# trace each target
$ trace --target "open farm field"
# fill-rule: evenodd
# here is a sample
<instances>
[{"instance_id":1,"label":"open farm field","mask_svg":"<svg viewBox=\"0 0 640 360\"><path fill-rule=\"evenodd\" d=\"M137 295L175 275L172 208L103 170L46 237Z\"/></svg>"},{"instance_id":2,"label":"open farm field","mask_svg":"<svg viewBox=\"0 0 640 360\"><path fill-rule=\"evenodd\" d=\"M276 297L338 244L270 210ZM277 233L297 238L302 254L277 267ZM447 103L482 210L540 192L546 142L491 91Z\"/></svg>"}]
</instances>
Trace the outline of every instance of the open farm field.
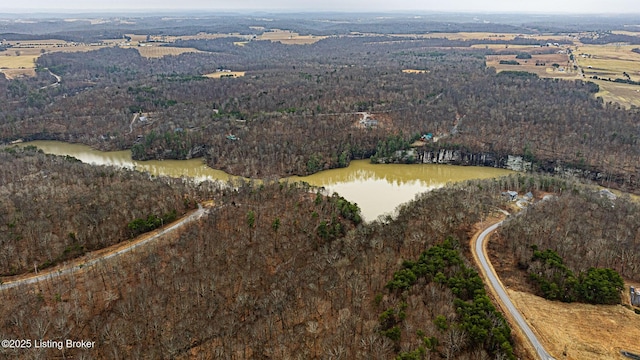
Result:
<instances>
[{"instance_id":1,"label":"open farm field","mask_svg":"<svg viewBox=\"0 0 640 360\"><path fill-rule=\"evenodd\" d=\"M146 58L160 58L164 56L176 56L185 53L201 52L199 50L192 48L167 47L163 46L140 46L135 48L140 54L142 56Z\"/></svg>"},{"instance_id":2,"label":"open farm field","mask_svg":"<svg viewBox=\"0 0 640 360\"><path fill-rule=\"evenodd\" d=\"M34 62L36 58L37 60L38 55L25 55L11 56L8 52L5 57L0 55L0 69L9 69L32 68L36 67Z\"/></svg>"},{"instance_id":3,"label":"open farm field","mask_svg":"<svg viewBox=\"0 0 640 360\"><path fill-rule=\"evenodd\" d=\"M575 51L576 59L578 63L583 69L587 77L596 76L601 76L614 78L625 78L624 71L635 81L640 81L640 54L633 52L632 49L640 47L636 45L583 45L577 47Z\"/></svg>"},{"instance_id":4,"label":"open farm field","mask_svg":"<svg viewBox=\"0 0 640 360\"><path fill-rule=\"evenodd\" d=\"M616 102L627 107L634 106L640 107L640 86L636 85L626 84L600 80L595 80L591 79L594 83L599 84L600 90L596 95L596 97L602 97L605 102Z\"/></svg>"},{"instance_id":5,"label":"open farm field","mask_svg":"<svg viewBox=\"0 0 640 360\"><path fill-rule=\"evenodd\" d=\"M44 52L85 52L99 49L105 47L100 45L93 45L69 42L54 39L50 40L18 41L7 41L6 43L13 46L4 52L4 53L13 55L18 52L22 55L36 55L38 56ZM0 57L4 54L0 53Z\"/></svg>"},{"instance_id":6,"label":"open farm field","mask_svg":"<svg viewBox=\"0 0 640 360\"><path fill-rule=\"evenodd\" d=\"M616 30L612 31L613 34L626 35L631 36L635 36L640 37L640 29L636 31L632 31Z\"/></svg>"},{"instance_id":7,"label":"open farm field","mask_svg":"<svg viewBox=\"0 0 640 360\"><path fill-rule=\"evenodd\" d=\"M633 52L632 49L639 47L636 45L579 45L574 52L577 64L581 67L584 72L586 78L591 78L595 76L604 79L626 79L634 81L640 81L640 54ZM591 79L599 85L601 90L596 96L601 96L605 102L612 101L628 107L632 105L636 106L640 106L640 85L626 84L603 80Z\"/></svg>"},{"instance_id":8,"label":"open farm field","mask_svg":"<svg viewBox=\"0 0 640 360\"><path fill-rule=\"evenodd\" d=\"M230 33L226 34L220 33L209 33L201 32L194 35L169 36L165 35L153 35L149 37L151 41L161 42L165 42L169 43L174 42L178 40L211 40L228 37L236 37L245 38L248 36L237 33Z\"/></svg>"},{"instance_id":9,"label":"open farm field","mask_svg":"<svg viewBox=\"0 0 640 360\"><path fill-rule=\"evenodd\" d=\"M291 31L275 29L271 31L267 31L263 33L256 38L259 40L267 40L275 42L280 42L284 44L292 45L299 44L311 44L326 38L326 36L302 35Z\"/></svg>"},{"instance_id":10,"label":"open farm field","mask_svg":"<svg viewBox=\"0 0 640 360\"><path fill-rule=\"evenodd\" d=\"M21 41L7 41L6 43L12 46L4 52L0 52L0 71L4 73L8 78L14 78L20 76L35 76L35 62L43 53L62 52L85 52L99 49L105 46L87 45L74 43L53 39L45 40Z\"/></svg>"},{"instance_id":11,"label":"open farm field","mask_svg":"<svg viewBox=\"0 0 640 360\"><path fill-rule=\"evenodd\" d=\"M147 35L135 34L124 34L127 36L132 40L129 41L140 43L138 42L143 42L147 41Z\"/></svg>"},{"instance_id":12,"label":"open farm field","mask_svg":"<svg viewBox=\"0 0 640 360\"><path fill-rule=\"evenodd\" d=\"M277 41L282 43L291 45L296 44L311 44L326 38L326 36L303 35L287 30L274 29L272 30L266 30L260 27L253 27L256 31L256 35L255 40L262 40ZM249 40L253 38L253 36L236 33L227 33L229 34L218 33L214 34L210 33L199 33L195 35L175 36L154 35L150 37L150 41L157 41L170 43L180 40L210 40L229 37L239 38ZM145 41L146 36L136 35L131 35L133 46L135 41L141 42ZM247 42L237 42L237 45L242 46Z\"/></svg>"},{"instance_id":13,"label":"open farm field","mask_svg":"<svg viewBox=\"0 0 640 360\"><path fill-rule=\"evenodd\" d=\"M515 39L516 37L520 37L539 40L566 40L568 36L562 35L527 35L515 33L503 33L481 32L460 32L452 33L432 32L434 33L418 34L395 34L391 36L403 36L401 37L411 36L419 38L445 38L451 40L500 40L509 41Z\"/></svg>"},{"instance_id":14,"label":"open farm field","mask_svg":"<svg viewBox=\"0 0 640 360\"><path fill-rule=\"evenodd\" d=\"M513 40L519 34L509 33L501 33L479 32L467 32L447 33L433 32L435 33L417 34L395 34L392 36L412 36L420 38L446 38L452 40L480 40L484 39L491 40Z\"/></svg>"},{"instance_id":15,"label":"open farm field","mask_svg":"<svg viewBox=\"0 0 640 360\"><path fill-rule=\"evenodd\" d=\"M514 50L530 52L538 51L542 48L540 46L522 45L516 45L508 44L510 45L500 44L475 44L470 46L471 48L478 49L486 49L499 50L512 51Z\"/></svg>"},{"instance_id":16,"label":"open farm field","mask_svg":"<svg viewBox=\"0 0 640 360\"><path fill-rule=\"evenodd\" d=\"M510 296L527 321L535 328L540 340L544 343L550 353L557 359L626 359L620 353L621 349L640 354L640 347L637 340L640 336L640 328L637 324L640 317L631 310L620 305L593 305L573 303L566 303L549 301L537 296L518 291L508 290Z\"/></svg>"},{"instance_id":17,"label":"open farm field","mask_svg":"<svg viewBox=\"0 0 640 360\"><path fill-rule=\"evenodd\" d=\"M534 73L541 77L550 78L574 79L581 76L579 71L573 69L573 66L568 63L568 58L566 54L546 54L542 55L532 55L532 59L516 59L516 55L493 55L487 56L486 63L487 67L495 67L497 72L504 71L525 71ZM500 64L501 61L515 61L521 65ZM559 66L552 66L556 64Z\"/></svg>"}]
</instances>

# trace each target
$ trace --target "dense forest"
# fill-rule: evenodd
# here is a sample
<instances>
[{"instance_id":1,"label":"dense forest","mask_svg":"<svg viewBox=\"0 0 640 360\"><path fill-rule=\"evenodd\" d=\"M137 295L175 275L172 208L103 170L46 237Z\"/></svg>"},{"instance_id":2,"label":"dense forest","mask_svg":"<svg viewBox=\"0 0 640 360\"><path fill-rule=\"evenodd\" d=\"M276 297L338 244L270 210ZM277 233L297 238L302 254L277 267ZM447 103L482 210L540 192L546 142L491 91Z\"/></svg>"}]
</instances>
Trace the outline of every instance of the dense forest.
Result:
<instances>
[{"instance_id":1,"label":"dense forest","mask_svg":"<svg viewBox=\"0 0 640 360\"><path fill-rule=\"evenodd\" d=\"M563 284L572 279L569 272L573 273L573 279L577 280L579 274L588 275L591 269L613 269L625 279L636 282L640 280L638 254L640 250L640 228L637 220L640 215L640 207L637 202L625 197L612 199L605 194L591 189L576 188L548 201L541 202L523 212L520 216L512 217L506 222L490 245L495 254L501 254L492 261L505 264L504 271L501 275L509 286L517 286L522 289L524 284L530 284L526 280L532 270L538 273L556 274ZM535 259L541 256L546 251L546 257L552 256L563 265L546 269ZM565 288L569 289L571 284L566 284Z\"/></svg>"},{"instance_id":2,"label":"dense forest","mask_svg":"<svg viewBox=\"0 0 640 360\"><path fill-rule=\"evenodd\" d=\"M505 203L498 190L502 186L516 187L520 179L513 177L498 181L471 182L425 194L401 209L396 220L390 217L368 224L359 223L358 208L336 195L327 197L301 184L274 183L255 186L246 183L219 191L217 207L197 224L184 229L180 234L118 258L107 261L68 280L58 279L0 293L3 303L0 334L6 338L18 336L53 339L75 338L95 340L99 346L87 352L66 350L66 356L146 358L330 358L421 358L485 359L489 357L512 358L521 351L511 336L507 325L485 295L479 277L466 257L472 225ZM405 287L392 286L409 273L420 275ZM59 350L33 350L45 358ZM8 357L15 350L3 349Z\"/></svg>"},{"instance_id":3,"label":"dense forest","mask_svg":"<svg viewBox=\"0 0 640 360\"><path fill-rule=\"evenodd\" d=\"M44 268L80 256L86 252L103 248L129 239L132 234L127 224L137 219L146 219L150 216L170 220L197 206L195 201L205 194L197 195L195 186L184 182L180 179L162 179L151 181L147 175L131 170L91 166L71 157L60 157L43 154L33 147L21 149L12 147L0 150L0 259L0 276L12 275Z\"/></svg>"},{"instance_id":4,"label":"dense forest","mask_svg":"<svg viewBox=\"0 0 640 360\"><path fill-rule=\"evenodd\" d=\"M434 21L431 17L406 19L366 17L357 22L236 17L203 18L184 26L180 19L158 17L113 25L99 24L86 32L87 22L52 21L48 26L1 23L1 39L57 38L75 41L98 41L133 33L177 35L205 31L251 35L261 26L329 36L310 45L293 45L235 37L206 40L181 40L170 45L199 51L173 56L144 59L136 49L115 47L83 53L43 53L37 60L36 76L10 80L0 75L0 141L51 139L88 144L101 150L130 149L137 160L204 158L209 166L260 180L224 184L155 177L130 170L82 164L75 158L46 155L31 147L0 147L0 279L57 264L135 237L188 213L205 199L215 202L200 220L123 255L106 259L75 274L0 291L0 339L95 340L95 349L0 349L0 357L30 358L367 359L516 359L528 355L492 302L471 259L470 240L479 223L515 206L500 194L509 189L543 198L509 218L489 243L493 262L507 286L555 300L618 304L623 280L639 282L640 206L626 196L615 197L563 178L521 173L509 177L461 183L422 194L390 215L365 224L355 203L305 184L270 180L347 166L352 159L372 158L383 162L396 155L406 162L420 161L425 153L452 150L487 160L517 155L541 173L572 173L630 191L640 191L640 126L637 108L627 109L594 97L599 87L588 81L561 81L516 71L499 73L485 65L486 54L520 54L507 45L537 45L531 38L482 40L505 48L471 48L479 42L405 35L476 30L535 35L541 29L581 28L594 20L587 17L567 26L532 18L516 21L510 18L502 24ZM617 40L617 24L605 20L592 42ZM244 76L205 77L226 70L245 72ZM424 134L431 135L412 152L412 144Z\"/></svg>"},{"instance_id":5,"label":"dense forest","mask_svg":"<svg viewBox=\"0 0 640 360\"><path fill-rule=\"evenodd\" d=\"M553 172L560 165L596 174L597 180L634 191L638 187L638 134L637 109L630 110L592 98L598 87L590 82L551 80L517 74L499 74L484 65L484 55L494 50L469 48L458 41L381 36L334 36L308 45L288 45L255 40L243 46L234 45L234 38L185 41L176 45L197 48L205 52L151 59L142 58L135 49L108 48L86 53L53 53L40 56L38 78L0 82L0 95L7 105L0 114L0 138L7 141L17 139L55 139L85 143L101 149L132 148L136 159L205 157L210 166L248 177L301 175L348 164L349 160L373 156L380 141L397 134L408 140L419 133L430 132L441 138L435 148L464 148L471 152L524 156L536 162L541 170ZM246 71L245 77L212 79L201 76L219 69ZM361 126L359 112L367 112L379 121L375 126ZM62 77L60 86L46 87L55 80L46 69ZM402 69L423 69L429 72L418 74L402 73Z\"/></svg>"},{"instance_id":6,"label":"dense forest","mask_svg":"<svg viewBox=\"0 0 640 360\"><path fill-rule=\"evenodd\" d=\"M633 259L622 259L601 249L633 251L637 205L622 198L612 200L567 180L518 174L505 178L468 182L425 193L399 209L396 219L389 216L363 225L357 206L336 195L327 196L303 183L239 183L229 187L211 187L205 184L207 197L216 199L216 207L198 223L131 253L101 263L70 278L59 278L0 292L3 302L0 334L5 338L88 339L99 345L89 351L66 349L64 355L91 358L210 358L373 358L385 359L456 358L460 359L513 358L523 355L504 320L491 303L471 262L468 244L476 224L501 208L508 209L511 204L499 193L505 189L555 195L551 200L540 201L511 220L500 233L500 238L517 245L505 246L499 238L491 242L497 253L521 255L520 262L531 261L531 244L560 253L572 271L580 272L590 267L611 267L633 280ZM122 184L135 177L137 197L149 198L169 189L167 179L146 180L146 175L78 164L73 159L43 155L31 150L8 150L4 162L22 164L33 181L44 176L75 179L75 193L56 192L67 200L77 195L85 200L78 208L84 210L92 194L82 195L83 181L73 174L95 174L99 181ZM563 205L591 211L581 237L567 242L567 234L573 235L575 228L555 230L557 226L577 226L576 211L564 209ZM1 349L6 356L29 354L45 358L57 353L58 349ZM21 223L36 222L39 216L35 211L24 211ZM601 273L585 272L584 283L599 281ZM49 170L47 163L67 169L65 176ZM602 238L614 239L625 247L606 245ZM556 240L531 231L539 228L549 236L564 236ZM173 180L171 187L179 188L180 181ZM554 231L543 230L548 222ZM591 241L603 245L592 249ZM104 179L99 174L114 174ZM600 227L604 232L589 231Z\"/></svg>"}]
</instances>

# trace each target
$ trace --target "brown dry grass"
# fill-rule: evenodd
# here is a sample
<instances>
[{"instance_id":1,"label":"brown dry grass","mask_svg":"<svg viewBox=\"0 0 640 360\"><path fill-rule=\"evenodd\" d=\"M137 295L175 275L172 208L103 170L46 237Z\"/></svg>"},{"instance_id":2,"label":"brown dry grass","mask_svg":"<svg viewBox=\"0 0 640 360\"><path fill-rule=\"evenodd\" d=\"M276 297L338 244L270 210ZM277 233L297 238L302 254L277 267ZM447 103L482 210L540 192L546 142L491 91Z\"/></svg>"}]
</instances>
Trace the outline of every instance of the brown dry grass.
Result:
<instances>
[{"instance_id":1,"label":"brown dry grass","mask_svg":"<svg viewBox=\"0 0 640 360\"><path fill-rule=\"evenodd\" d=\"M532 51L541 50L540 46L523 45L519 45L491 44L476 44L469 46L472 48L486 49L503 50L511 50L528 51Z\"/></svg>"},{"instance_id":2,"label":"brown dry grass","mask_svg":"<svg viewBox=\"0 0 640 360\"><path fill-rule=\"evenodd\" d=\"M640 317L631 310L620 305L610 306L554 302L520 291L508 290L510 297L527 321L535 328L540 340L551 354L557 359L591 359L595 360L616 359L626 359L620 354L620 350L626 350L636 353L640 353L640 328L638 324Z\"/></svg>"},{"instance_id":3,"label":"brown dry grass","mask_svg":"<svg viewBox=\"0 0 640 360\"><path fill-rule=\"evenodd\" d=\"M9 69L32 68L36 67L35 66L34 60L39 56L32 55L28 55L12 56L8 53L5 55L0 55L0 69Z\"/></svg>"},{"instance_id":4,"label":"brown dry grass","mask_svg":"<svg viewBox=\"0 0 640 360\"><path fill-rule=\"evenodd\" d=\"M21 77L31 77L36 76L35 68L31 68L27 69L1 69L0 72L4 74L7 79L13 79Z\"/></svg>"},{"instance_id":5,"label":"brown dry grass","mask_svg":"<svg viewBox=\"0 0 640 360\"><path fill-rule=\"evenodd\" d=\"M216 78L231 77L240 77L245 75L245 72L241 71L236 71L226 72L220 71L222 72L216 72L208 74L203 75L209 78Z\"/></svg>"},{"instance_id":6,"label":"brown dry grass","mask_svg":"<svg viewBox=\"0 0 640 360\"><path fill-rule=\"evenodd\" d=\"M637 48L640 46L626 45L590 45L588 46L583 45L576 47L575 51L578 64L583 67L584 71L587 76L599 75L611 75L612 78L623 78L623 71L630 75L632 80L636 81L640 81L640 54L633 52L632 48ZM589 54L591 57L583 58L580 54Z\"/></svg>"},{"instance_id":7,"label":"brown dry grass","mask_svg":"<svg viewBox=\"0 0 640 360\"><path fill-rule=\"evenodd\" d=\"M598 97L602 97L604 102L616 102L628 108L632 105L640 107L640 86L627 84L617 83L607 81L588 79L600 86L600 91L594 96Z\"/></svg>"},{"instance_id":8,"label":"brown dry grass","mask_svg":"<svg viewBox=\"0 0 640 360\"><path fill-rule=\"evenodd\" d=\"M412 69L403 69L402 72L405 73L419 74L430 73L430 70L426 70Z\"/></svg>"},{"instance_id":9,"label":"brown dry grass","mask_svg":"<svg viewBox=\"0 0 640 360\"><path fill-rule=\"evenodd\" d=\"M226 34L216 33L206 33L202 32L194 35L174 36L155 35L150 37L150 40L158 42L174 42L178 40L209 40L228 37L233 37L246 38L248 36L237 33L230 33Z\"/></svg>"},{"instance_id":10,"label":"brown dry grass","mask_svg":"<svg viewBox=\"0 0 640 360\"><path fill-rule=\"evenodd\" d=\"M633 81L640 81L640 54L630 51L638 46L631 45L580 45L575 48L576 61L583 70L587 79L593 76L615 79L618 78L625 78L623 72L626 72ZM616 102L628 108L633 105L640 106L640 86L596 80L589 80L599 84L601 91L595 95L602 97L605 102ZM582 54L589 55L589 57L583 57Z\"/></svg>"},{"instance_id":11,"label":"brown dry grass","mask_svg":"<svg viewBox=\"0 0 640 360\"><path fill-rule=\"evenodd\" d=\"M284 44L311 44L326 38L326 36L305 35L301 35L292 31L275 29L267 31L261 27L252 27L252 29L259 31L263 31L262 34L256 36L255 40L266 40L276 42L280 42ZM240 38L247 41L239 41L234 43L235 45L242 46L246 44L251 38L251 36L239 34L240 33L215 33L197 33L199 34L184 36L151 36L151 40L162 42L174 42L178 40L203 40L230 37ZM132 45L136 45L135 41L143 41L146 39L141 39L141 36L135 35L128 35L132 37Z\"/></svg>"},{"instance_id":12,"label":"brown dry grass","mask_svg":"<svg viewBox=\"0 0 640 360\"><path fill-rule=\"evenodd\" d=\"M160 58L165 56L178 55L185 53L189 53L202 52L194 48L164 47L166 46L139 46L134 48L137 49L141 56L148 58Z\"/></svg>"},{"instance_id":13,"label":"brown dry grass","mask_svg":"<svg viewBox=\"0 0 640 360\"><path fill-rule=\"evenodd\" d=\"M83 44L78 44L55 39L47 39L43 40L10 41L6 42L14 47L0 53L0 68L5 75L9 78L13 78L21 76L35 76L35 60L44 53L59 52L82 52L100 49L105 46L95 46Z\"/></svg>"},{"instance_id":14,"label":"brown dry grass","mask_svg":"<svg viewBox=\"0 0 640 360\"><path fill-rule=\"evenodd\" d=\"M511 40L515 38L517 34L507 33L476 32L461 32L457 33L438 33L416 34L395 34L391 36L398 36L400 37L409 36L421 38L446 38L450 40Z\"/></svg>"},{"instance_id":15,"label":"brown dry grass","mask_svg":"<svg viewBox=\"0 0 640 360\"><path fill-rule=\"evenodd\" d=\"M640 336L640 328L637 324L640 320L640 315L635 314L629 307L618 305L594 305L575 303L566 303L550 301L529 293L529 286L523 278L513 257L503 254L501 249L505 246L500 237L492 236L490 242L490 260L493 267L499 272L502 282L508 285L507 291L512 301L528 323L548 352L556 359L603 359L624 359L619 350L626 350L640 354L640 344L637 340ZM629 305L629 295L625 291L622 302ZM477 229L489 226L480 224ZM542 197L544 192L535 196ZM627 283L626 288L630 285L640 285Z\"/></svg>"},{"instance_id":16,"label":"brown dry grass","mask_svg":"<svg viewBox=\"0 0 640 360\"><path fill-rule=\"evenodd\" d=\"M401 37L410 36L420 38L445 38L451 40L503 40L507 41L512 40L517 37L521 37L543 41L544 40L554 40L558 41L567 39L567 36L563 35L528 35L509 33L476 32L461 32L457 33L439 33L417 34L395 34L390 36L397 36ZM503 47L505 45L499 45Z\"/></svg>"},{"instance_id":17,"label":"brown dry grass","mask_svg":"<svg viewBox=\"0 0 640 360\"><path fill-rule=\"evenodd\" d=\"M488 55L486 62L487 67L495 67L497 72L504 71L525 71L534 73L541 77L548 78L577 79L582 77L579 71L574 70L572 65L568 63L568 55L564 54L543 54L539 55L532 55L532 59L516 59L514 55ZM500 64L500 60L513 60L518 61L521 65L512 65ZM546 64L544 66L536 66L536 61ZM556 63L561 66L556 69L551 65Z\"/></svg>"},{"instance_id":18,"label":"brown dry grass","mask_svg":"<svg viewBox=\"0 0 640 360\"><path fill-rule=\"evenodd\" d=\"M131 42L145 42L147 38L147 35L129 34L124 34L127 36L131 38Z\"/></svg>"},{"instance_id":19,"label":"brown dry grass","mask_svg":"<svg viewBox=\"0 0 640 360\"><path fill-rule=\"evenodd\" d=\"M311 44L326 38L326 36L300 35L297 33L286 30L273 29L275 30L265 32L256 38L259 40L268 40L274 42L279 42L290 45L297 44Z\"/></svg>"},{"instance_id":20,"label":"brown dry grass","mask_svg":"<svg viewBox=\"0 0 640 360\"><path fill-rule=\"evenodd\" d=\"M633 36L640 37L640 31L625 31L620 30L616 31L612 31L613 34L617 34Z\"/></svg>"}]
</instances>

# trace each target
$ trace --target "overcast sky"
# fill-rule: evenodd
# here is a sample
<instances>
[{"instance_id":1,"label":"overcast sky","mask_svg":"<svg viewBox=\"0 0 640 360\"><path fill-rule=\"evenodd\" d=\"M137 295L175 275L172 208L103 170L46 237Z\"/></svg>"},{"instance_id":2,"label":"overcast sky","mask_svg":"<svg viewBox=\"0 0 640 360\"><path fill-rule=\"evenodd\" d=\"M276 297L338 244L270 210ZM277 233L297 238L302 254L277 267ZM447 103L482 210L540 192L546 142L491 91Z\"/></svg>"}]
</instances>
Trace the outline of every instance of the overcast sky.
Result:
<instances>
[{"instance_id":1,"label":"overcast sky","mask_svg":"<svg viewBox=\"0 0 640 360\"><path fill-rule=\"evenodd\" d=\"M159 10L261 10L274 11L356 11L360 12L377 11L405 11L410 10L427 11L486 12L525 12L548 13L640 13L640 3L636 0L479 0L321 0L317 1L301 0L113 0L27 0L19 1L1 0L4 5L0 5L0 13L21 10L49 12L54 11L64 12L69 11L77 11L144 10L148 9Z\"/></svg>"}]
</instances>

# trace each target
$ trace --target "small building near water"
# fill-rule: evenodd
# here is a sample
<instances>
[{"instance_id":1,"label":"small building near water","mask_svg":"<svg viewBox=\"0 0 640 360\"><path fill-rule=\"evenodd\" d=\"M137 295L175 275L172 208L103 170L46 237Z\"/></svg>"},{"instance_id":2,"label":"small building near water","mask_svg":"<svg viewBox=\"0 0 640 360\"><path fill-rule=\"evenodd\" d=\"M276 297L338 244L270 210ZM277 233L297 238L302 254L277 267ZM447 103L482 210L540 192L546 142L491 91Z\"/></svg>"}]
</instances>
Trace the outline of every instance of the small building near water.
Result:
<instances>
[{"instance_id":1,"label":"small building near water","mask_svg":"<svg viewBox=\"0 0 640 360\"><path fill-rule=\"evenodd\" d=\"M426 142L427 141L431 141L433 138L433 134L431 133L426 133L428 134L423 134L420 139L421 140Z\"/></svg>"},{"instance_id":2,"label":"small building near water","mask_svg":"<svg viewBox=\"0 0 640 360\"><path fill-rule=\"evenodd\" d=\"M635 289L632 285L630 288L630 299L631 305L638 306L640 306L640 289Z\"/></svg>"},{"instance_id":3,"label":"small building near water","mask_svg":"<svg viewBox=\"0 0 640 360\"><path fill-rule=\"evenodd\" d=\"M501 195L507 198L508 198L509 201L513 201L517 200L518 196L518 193L514 191L505 191L507 192L502 192L502 194Z\"/></svg>"}]
</instances>

